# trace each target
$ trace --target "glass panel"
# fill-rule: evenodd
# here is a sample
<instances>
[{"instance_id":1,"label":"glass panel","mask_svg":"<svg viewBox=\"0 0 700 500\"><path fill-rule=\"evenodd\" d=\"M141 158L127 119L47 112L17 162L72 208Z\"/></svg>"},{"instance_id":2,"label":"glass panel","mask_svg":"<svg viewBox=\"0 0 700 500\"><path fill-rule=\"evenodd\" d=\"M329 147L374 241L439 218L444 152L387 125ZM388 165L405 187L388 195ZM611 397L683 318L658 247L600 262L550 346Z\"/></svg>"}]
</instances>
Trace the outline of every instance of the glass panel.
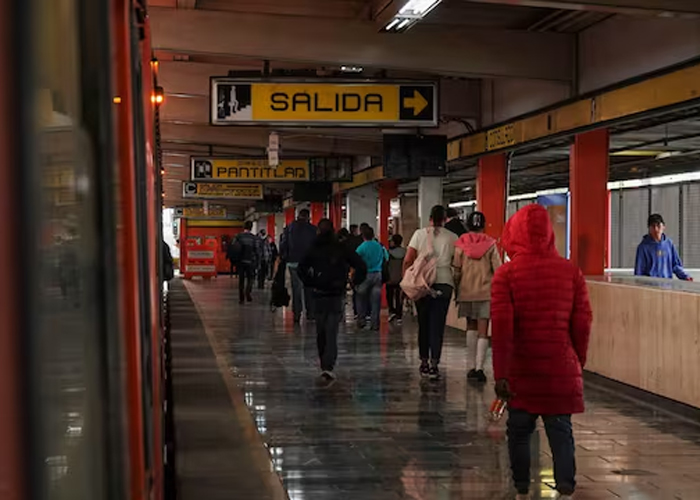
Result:
<instances>
[{"instance_id":1,"label":"glass panel","mask_svg":"<svg viewBox=\"0 0 700 500\"><path fill-rule=\"evenodd\" d=\"M679 236L681 230L680 211L680 185L671 185L667 186L661 186L652 188L651 193L651 203L652 205L651 212L661 214L664 218L666 227L665 234L672 239L677 247L680 241ZM682 248L678 248L680 252Z\"/></svg>"},{"instance_id":2,"label":"glass panel","mask_svg":"<svg viewBox=\"0 0 700 500\"><path fill-rule=\"evenodd\" d=\"M683 226L682 249L683 263L686 268L700 268L700 219L697 214L700 214L700 184L697 183L683 185Z\"/></svg>"},{"instance_id":3,"label":"glass panel","mask_svg":"<svg viewBox=\"0 0 700 500\"><path fill-rule=\"evenodd\" d=\"M634 268L637 248L642 238L648 231L646 226L649 213L649 196L650 190L646 188L623 190L621 193L621 223L622 227L621 234L621 259L620 267L625 268Z\"/></svg>"},{"instance_id":4,"label":"glass panel","mask_svg":"<svg viewBox=\"0 0 700 500\"><path fill-rule=\"evenodd\" d=\"M104 498L105 445L102 411L103 392L101 334L98 271L100 247L95 216L99 211L95 197L96 181L89 137L81 122L81 103L78 4L76 0L32 0L34 54L35 100L35 168L30 175L35 181L30 187L34 212L29 224L36 232L39 245L35 271L38 278L38 295L32 304L33 327L30 352L34 382L32 394L34 400L34 432L44 468L36 483L40 491L38 498L75 500Z\"/></svg>"}]
</instances>

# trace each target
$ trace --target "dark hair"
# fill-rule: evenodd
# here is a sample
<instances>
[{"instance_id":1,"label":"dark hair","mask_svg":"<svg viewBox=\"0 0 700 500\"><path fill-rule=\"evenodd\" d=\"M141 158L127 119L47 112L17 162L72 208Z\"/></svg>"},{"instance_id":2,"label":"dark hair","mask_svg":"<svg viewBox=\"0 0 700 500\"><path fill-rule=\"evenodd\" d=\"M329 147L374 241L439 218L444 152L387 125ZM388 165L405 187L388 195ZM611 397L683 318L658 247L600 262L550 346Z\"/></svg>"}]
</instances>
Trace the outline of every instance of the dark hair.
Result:
<instances>
[{"instance_id":1,"label":"dark hair","mask_svg":"<svg viewBox=\"0 0 700 500\"><path fill-rule=\"evenodd\" d=\"M649 216L647 226L650 227L657 224L665 224L663 217L659 214L653 214Z\"/></svg>"},{"instance_id":2,"label":"dark hair","mask_svg":"<svg viewBox=\"0 0 700 500\"><path fill-rule=\"evenodd\" d=\"M368 223L364 222L362 223L361 223L359 227L360 227L360 231L362 231L367 228L371 228L371 227Z\"/></svg>"},{"instance_id":3,"label":"dark hair","mask_svg":"<svg viewBox=\"0 0 700 500\"><path fill-rule=\"evenodd\" d=\"M367 241L371 241L375 238L375 234L373 229L368 225L366 225L366 226L362 228L362 234L363 238Z\"/></svg>"},{"instance_id":4,"label":"dark hair","mask_svg":"<svg viewBox=\"0 0 700 500\"><path fill-rule=\"evenodd\" d=\"M486 226L486 221L485 216L482 212L476 211L469 214L467 218L467 227L469 230L474 232L483 230Z\"/></svg>"},{"instance_id":5,"label":"dark hair","mask_svg":"<svg viewBox=\"0 0 700 500\"><path fill-rule=\"evenodd\" d=\"M349 232L351 232L356 229L358 229L358 225L356 224L350 224L349 228Z\"/></svg>"},{"instance_id":6,"label":"dark hair","mask_svg":"<svg viewBox=\"0 0 700 500\"><path fill-rule=\"evenodd\" d=\"M446 214L447 218L451 218L458 217L458 213L456 209L449 207L446 210Z\"/></svg>"},{"instance_id":7,"label":"dark hair","mask_svg":"<svg viewBox=\"0 0 700 500\"><path fill-rule=\"evenodd\" d=\"M403 237L399 234L396 234L392 236L392 241L397 247L401 246L401 245L403 241Z\"/></svg>"},{"instance_id":8,"label":"dark hair","mask_svg":"<svg viewBox=\"0 0 700 500\"><path fill-rule=\"evenodd\" d=\"M446 212L444 206L440 205L436 205L431 208L430 214L430 218L433 222L433 226L438 227L443 226L446 216Z\"/></svg>"},{"instance_id":9,"label":"dark hair","mask_svg":"<svg viewBox=\"0 0 700 500\"><path fill-rule=\"evenodd\" d=\"M318 226L318 233L321 235L334 235L334 229L333 224L331 220L327 218L324 218L319 221Z\"/></svg>"},{"instance_id":10,"label":"dark hair","mask_svg":"<svg viewBox=\"0 0 700 500\"><path fill-rule=\"evenodd\" d=\"M349 237L350 235L350 233L347 228L341 228L338 232L337 234L340 240L341 239L345 239Z\"/></svg>"},{"instance_id":11,"label":"dark hair","mask_svg":"<svg viewBox=\"0 0 700 500\"><path fill-rule=\"evenodd\" d=\"M265 229L261 229L259 232L261 236L266 236L266 234L267 234Z\"/></svg>"},{"instance_id":12,"label":"dark hair","mask_svg":"<svg viewBox=\"0 0 700 500\"><path fill-rule=\"evenodd\" d=\"M309 219L310 217L310 212L308 209L304 208L305 209L301 209L298 214L298 218L303 219Z\"/></svg>"},{"instance_id":13,"label":"dark hair","mask_svg":"<svg viewBox=\"0 0 700 500\"><path fill-rule=\"evenodd\" d=\"M244 225L244 229L247 230L252 230L253 226L253 222L251 221L245 221Z\"/></svg>"}]
</instances>

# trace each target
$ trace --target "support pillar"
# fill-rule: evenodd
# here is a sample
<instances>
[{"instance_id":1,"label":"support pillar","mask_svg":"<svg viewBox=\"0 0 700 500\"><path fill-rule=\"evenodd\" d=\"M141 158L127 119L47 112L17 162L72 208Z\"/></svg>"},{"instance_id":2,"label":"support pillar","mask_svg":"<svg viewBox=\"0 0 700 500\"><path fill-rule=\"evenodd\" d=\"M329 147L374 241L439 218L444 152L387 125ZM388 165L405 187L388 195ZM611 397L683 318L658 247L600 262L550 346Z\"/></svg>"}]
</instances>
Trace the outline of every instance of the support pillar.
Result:
<instances>
[{"instance_id":1,"label":"support pillar","mask_svg":"<svg viewBox=\"0 0 700 500\"><path fill-rule=\"evenodd\" d=\"M391 217L391 200L398 197L398 181L394 180L385 180L380 183L378 187L379 199L379 208L378 237L381 244L388 248L389 238L389 220Z\"/></svg>"},{"instance_id":2,"label":"support pillar","mask_svg":"<svg viewBox=\"0 0 700 500\"><path fill-rule=\"evenodd\" d=\"M376 230L377 216L377 194L373 185L365 185L348 191L347 196L347 208L348 224L357 224L366 223Z\"/></svg>"},{"instance_id":3,"label":"support pillar","mask_svg":"<svg viewBox=\"0 0 700 500\"><path fill-rule=\"evenodd\" d=\"M325 203L321 202L312 202L310 210L311 214L311 220L312 224L317 225L325 216Z\"/></svg>"},{"instance_id":4,"label":"support pillar","mask_svg":"<svg viewBox=\"0 0 700 500\"><path fill-rule=\"evenodd\" d=\"M332 196L329 208L329 217L331 220L336 231L340 229L342 224L342 211L343 193L337 193Z\"/></svg>"},{"instance_id":5,"label":"support pillar","mask_svg":"<svg viewBox=\"0 0 700 500\"><path fill-rule=\"evenodd\" d=\"M443 198L442 177L420 177L418 183L418 208L419 222L421 229L430 225L430 212L433 206L442 204Z\"/></svg>"},{"instance_id":6,"label":"support pillar","mask_svg":"<svg viewBox=\"0 0 700 500\"><path fill-rule=\"evenodd\" d=\"M285 209L284 213L285 217L285 226L287 226L294 222L295 218L295 209L293 206Z\"/></svg>"},{"instance_id":7,"label":"support pillar","mask_svg":"<svg viewBox=\"0 0 700 500\"><path fill-rule=\"evenodd\" d=\"M275 221L275 214L269 214L267 217L267 229L266 227L267 234L270 238L271 237L274 241L276 232Z\"/></svg>"},{"instance_id":8,"label":"support pillar","mask_svg":"<svg viewBox=\"0 0 700 500\"><path fill-rule=\"evenodd\" d=\"M570 162L571 224L571 261L581 268L584 274L589 276L602 275L605 268L609 227L608 209L609 199L607 188L609 164L609 133L607 129L600 129L577 135L571 149Z\"/></svg>"},{"instance_id":9,"label":"support pillar","mask_svg":"<svg viewBox=\"0 0 700 500\"><path fill-rule=\"evenodd\" d=\"M500 238L506 221L507 175L507 160L505 154L494 154L479 159L477 171L477 210L485 214L486 222L485 233L496 239Z\"/></svg>"}]
</instances>

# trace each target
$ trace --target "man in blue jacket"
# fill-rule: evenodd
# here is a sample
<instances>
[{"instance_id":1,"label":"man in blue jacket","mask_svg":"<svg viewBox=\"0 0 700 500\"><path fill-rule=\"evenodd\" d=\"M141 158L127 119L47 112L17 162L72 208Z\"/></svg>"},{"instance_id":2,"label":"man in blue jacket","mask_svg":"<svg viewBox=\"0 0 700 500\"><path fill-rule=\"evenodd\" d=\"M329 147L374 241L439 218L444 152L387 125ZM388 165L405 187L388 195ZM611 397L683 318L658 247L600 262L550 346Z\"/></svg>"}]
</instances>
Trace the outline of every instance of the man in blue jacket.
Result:
<instances>
[{"instance_id":1,"label":"man in blue jacket","mask_svg":"<svg viewBox=\"0 0 700 500\"><path fill-rule=\"evenodd\" d=\"M683 268L682 263L672 240L664 234L665 225L663 217L659 214L651 214L648 220L649 233L645 235L637 250L635 269L635 275L672 279L674 274L681 280L694 281Z\"/></svg>"},{"instance_id":2,"label":"man in blue jacket","mask_svg":"<svg viewBox=\"0 0 700 500\"><path fill-rule=\"evenodd\" d=\"M310 214L309 209L301 209L299 213L297 219L284 229L280 243L280 254L290 272L292 291L292 307L295 323L299 323L303 312L305 309L307 321L315 321L315 312L312 290L306 287L299 276L298 271L299 263L303 260L307 253L311 249L316 238L317 228L309 222Z\"/></svg>"}]
</instances>

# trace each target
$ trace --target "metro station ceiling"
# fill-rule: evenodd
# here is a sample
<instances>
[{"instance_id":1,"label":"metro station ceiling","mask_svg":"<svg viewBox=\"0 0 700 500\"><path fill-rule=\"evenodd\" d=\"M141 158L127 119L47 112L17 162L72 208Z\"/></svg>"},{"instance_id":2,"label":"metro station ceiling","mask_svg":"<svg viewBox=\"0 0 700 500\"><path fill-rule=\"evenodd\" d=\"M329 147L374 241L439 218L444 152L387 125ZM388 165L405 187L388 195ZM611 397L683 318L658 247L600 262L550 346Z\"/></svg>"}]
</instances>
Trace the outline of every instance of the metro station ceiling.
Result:
<instances>
[{"instance_id":1,"label":"metro station ceiling","mask_svg":"<svg viewBox=\"0 0 700 500\"><path fill-rule=\"evenodd\" d=\"M166 100L161 109L161 140L164 154L166 206L187 205L181 197L181 181L189 179L189 155L209 155L264 156L270 129L265 127L213 127L209 125L209 77L232 74L262 74L263 68L332 77L342 75L341 65L362 65L362 77L416 78L433 79L450 86L449 99L440 103L443 125L439 133L460 134L479 120L479 78L507 77L561 80L572 74L573 35L617 13L606 7L607 0L578 0L577 4L599 4L584 10L565 9L566 1L444 0L421 22L403 34L380 33L384 19L396 12L405 2L398 0L149 0L153 44L159 64L159 83L165 90ZM280 134L283 157L307 157L313 155L338 155L379 156L382 149L382 129L292 128L274 129ZM550 169L551 183L558 183L556 158L517 159L517 168ZM639 7L637 13L644 15L656 0L625 0L628 5ZM685 0L663 0L671 11ZM246 202L234 202L232 208L241 209ZM457 182L466 182L462 171Z\"/></svg>"}]
</instances>

